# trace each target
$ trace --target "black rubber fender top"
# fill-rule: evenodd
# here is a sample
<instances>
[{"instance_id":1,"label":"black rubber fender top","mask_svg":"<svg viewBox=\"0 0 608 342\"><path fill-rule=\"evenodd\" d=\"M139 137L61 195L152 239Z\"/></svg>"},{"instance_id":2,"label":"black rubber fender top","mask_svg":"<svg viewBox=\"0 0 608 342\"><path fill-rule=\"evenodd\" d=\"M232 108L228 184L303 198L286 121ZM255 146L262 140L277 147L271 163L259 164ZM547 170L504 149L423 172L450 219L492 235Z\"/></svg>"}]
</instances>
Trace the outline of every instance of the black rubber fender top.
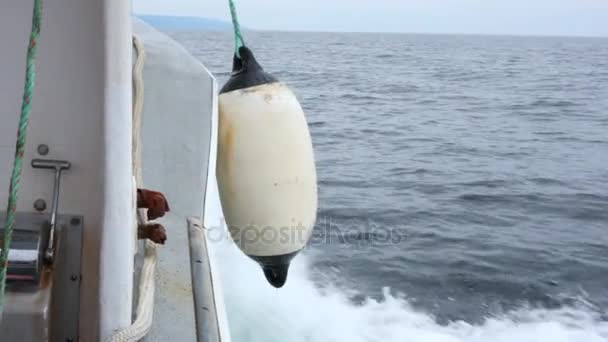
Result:
<instances>
[{"instance_id":1,"label":"black rubber fender top","mask_svg":"<svg viewBox=\"0 0 608 342\"><path fill-rule=\"evenodd\" d=\"M242 46L239 50L240 58L235 55L233 61L233 71L231 77L221 89L220 94L230 92L236 90L244 89L260 85L278 82L276 78L265 71L255 58L253 53L249 48Z\"/></svg>"}]
</instances>

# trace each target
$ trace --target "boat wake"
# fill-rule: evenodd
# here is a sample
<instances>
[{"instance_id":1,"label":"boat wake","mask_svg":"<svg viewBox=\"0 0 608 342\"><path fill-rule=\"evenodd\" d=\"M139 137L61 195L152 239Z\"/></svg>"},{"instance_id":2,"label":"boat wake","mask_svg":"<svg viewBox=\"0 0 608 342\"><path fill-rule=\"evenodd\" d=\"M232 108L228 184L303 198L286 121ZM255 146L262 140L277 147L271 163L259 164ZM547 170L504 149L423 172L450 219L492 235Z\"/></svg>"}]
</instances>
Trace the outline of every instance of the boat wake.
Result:
<instances>
[{"instance_id":1,"label":"boat wake","mask_svg":"<svg viewBox=\"0 0 608 342\"><path fill-rule=\"evenodd\" d=\"M233 341L298 342L311 341L334 342L390 342L394 341L421 342L539 342L543 341L564 342L608 342L608 322L602 321L596 312L582 308L542 309L522 309L497 317L487 318L483 324L473 325L466 322L452 322L446 325L439 324L431 315L415 309L405 300L391 295L387 288L384 292L384 299L380 301L369 299L361 305L356 305L349 301L348 296L336 288L324 288L322 292L310 279L310 270L306 255L301 256L294 261L288 283L283 289L277 290L268 286L258 265L241 254L235 246L220 246L216 244L215 253L220 264L223 288Z\"/></svg>"}]
</instances>

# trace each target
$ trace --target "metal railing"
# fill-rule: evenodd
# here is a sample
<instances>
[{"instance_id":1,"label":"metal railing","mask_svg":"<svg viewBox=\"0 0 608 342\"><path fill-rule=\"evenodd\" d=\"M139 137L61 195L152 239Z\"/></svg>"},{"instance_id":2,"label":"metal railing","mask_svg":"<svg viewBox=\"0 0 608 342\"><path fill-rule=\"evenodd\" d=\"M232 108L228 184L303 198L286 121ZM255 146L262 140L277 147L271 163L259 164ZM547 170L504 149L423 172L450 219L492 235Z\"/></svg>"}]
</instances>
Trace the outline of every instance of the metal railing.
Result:
<instances>
[{"instance_id":1,"label":"metal railing","mask_svg":"<svg viewBox=\"0 0 608 342\"><path fill-rule=\"evenodd\" d=\"M214 273L211 261L205 229L202 225L200 218L192 217L188 219L188 231L190 250L190 260L191 266L192 288L194 300L194 307L196 326L197 342L229 342L229 338L223 338L223 332L227 331L227 327L222 327L219 319L218 306L217 300L224 300L216 294L216 286L220 286L214 279Z\"/></svg>"}]
</instances>

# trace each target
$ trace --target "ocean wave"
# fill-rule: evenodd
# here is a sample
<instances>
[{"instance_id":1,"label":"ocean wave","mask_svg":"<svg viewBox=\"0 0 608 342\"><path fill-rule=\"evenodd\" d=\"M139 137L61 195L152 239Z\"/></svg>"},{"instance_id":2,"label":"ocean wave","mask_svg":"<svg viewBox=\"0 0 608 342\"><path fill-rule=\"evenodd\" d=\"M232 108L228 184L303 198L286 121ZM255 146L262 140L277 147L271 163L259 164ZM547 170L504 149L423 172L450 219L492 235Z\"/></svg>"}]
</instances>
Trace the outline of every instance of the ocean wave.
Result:
<instances>
[{"instance_id":1,"label":"ocean wave","mask_svg":"<svg viewBox=\"0 0 608 342\"><path fill-rule=\"evenodd\" d=\"M528 180L533 183L540 185L550 185L567 186L568 184L564 182L557 179L550 178L544 177L537 177L533 178L529 178Z\"/></svg>"},{"instance_id":2,"label":"ocean wave","mask_svg":"<svg viewBox=\"0 0 608 342\"><path fill-rule=\"evenodd\" d=\"M462 320L453 320L441 323L434 315L414 307L412 301L402 296L393 295L389 288L384 288L382 298L376 299L359 295L358 304L352 302L352 294L329 283L318 287L311 279L311 269L306 256L299 256L294 263L286 286L279 291L266 284L259 266L245 257L233 246L213 249L220 254L222 278L233 341L298 342L509 342L604 342L608 341L608 324L599 313L590 308L577 306L549 309L523 305L518 309L487 316L482 322L472 323ZM328 281L332 277L320 275L318 279Z\"/></svg>"},{"instance_id":3,"label":"ocean wave","mask_svg":"<svg viewBox=\"0 0 608 342\"><path fill-rule=\"evenodd\" d=\"M469 194L465 194L458 196L458 199L465 201L471 202L490 203L518 203L521 201L538 201L542 198L538 195L534 194L523 194L519 195L505 194L481 194L471 193Z\"/></svg>"}]
</instances>

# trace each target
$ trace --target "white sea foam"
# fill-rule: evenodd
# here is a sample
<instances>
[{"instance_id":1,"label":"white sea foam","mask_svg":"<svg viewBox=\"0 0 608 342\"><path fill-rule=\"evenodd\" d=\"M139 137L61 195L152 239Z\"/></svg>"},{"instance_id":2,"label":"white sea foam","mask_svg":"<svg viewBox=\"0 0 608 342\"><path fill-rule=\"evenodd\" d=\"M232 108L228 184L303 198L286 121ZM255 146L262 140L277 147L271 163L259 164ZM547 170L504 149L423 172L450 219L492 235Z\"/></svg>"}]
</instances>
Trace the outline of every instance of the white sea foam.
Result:
<instances>
[{"instance_id":1,"label":"white sea foam","mask_svg":"<svg viewBox=\"0 0 608 342\"><path fill-rule=\"evenodd\" d=\"M430 314L413 309L406 300L392 296L386 288L383 301L368 300L364 305L353 305L343 292L335 288L319 290L309 278L310 270L306 256L299 256L292 266L287 285L278 291L268 285L259 267L239 252L234 245L215 248L222 271L222 280L233 341L288 342L312 341L327 342L393 342L599 342L608 341L608 323L602 321L590 310L572 308L555 310L524 309L506 314L499 318L488 318L482 325L472 325L465 322L455 322L440 326Z\"/></svg>"}]
</instances>

